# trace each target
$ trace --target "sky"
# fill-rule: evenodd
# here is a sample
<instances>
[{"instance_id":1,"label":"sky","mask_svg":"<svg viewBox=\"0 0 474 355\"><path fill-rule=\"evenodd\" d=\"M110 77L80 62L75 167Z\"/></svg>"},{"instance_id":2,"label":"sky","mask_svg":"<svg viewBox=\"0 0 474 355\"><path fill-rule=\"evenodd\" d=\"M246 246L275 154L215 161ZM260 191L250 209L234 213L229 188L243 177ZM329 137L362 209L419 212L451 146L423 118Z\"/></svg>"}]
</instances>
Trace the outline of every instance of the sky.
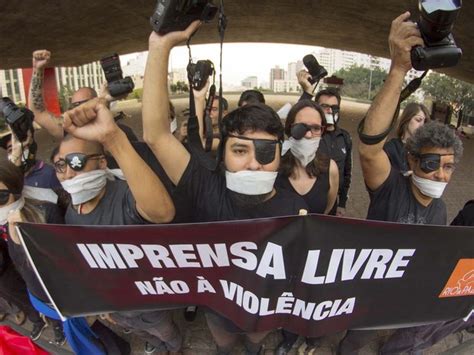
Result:
<instances>
[{"instance_id":1,"label":"sky","mask_svg":"<svg viewBox=\"0 0 474 355\"><path fill-rule=\"evenodd\" d=\"M286 70L288 62L295 62L302 59L304 56L320 49L321 47L285 44L263 43L224 43L223 58L223 78L224 82L235 85L239 85L242 80L249 76L258 76L259 85L263 82L269 82L269 77L270 69L277 65ZM219 44L206 44L204 45L191 45L192 54L194 61L205 59L210 59L214 64L219 73ZM170 64L170 69L185 68L188 62L188 51L186 46L181 46L173 49L171 53ZM121 55L122 65L125 65L126 61L137 56L137 54ZM144 55L143 62L146 60Z\"/></svg>"}]
</instances>

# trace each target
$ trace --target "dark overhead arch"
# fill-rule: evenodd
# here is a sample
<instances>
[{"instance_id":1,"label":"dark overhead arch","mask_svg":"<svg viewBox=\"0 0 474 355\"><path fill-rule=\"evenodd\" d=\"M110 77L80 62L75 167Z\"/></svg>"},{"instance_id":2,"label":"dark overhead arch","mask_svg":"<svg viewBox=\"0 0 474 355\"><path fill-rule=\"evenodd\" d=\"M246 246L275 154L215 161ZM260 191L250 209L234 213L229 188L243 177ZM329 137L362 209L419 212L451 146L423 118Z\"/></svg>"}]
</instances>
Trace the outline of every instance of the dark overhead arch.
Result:
<instances>
[{"instance_id":1,"label":"dark overhead arch","mask_svg":"<svg viewBox=\"0 0 474 355\"><path fill-rule=\"evenodd\" d=\"M53 52L53 64L64 66L82 64L96 60L108 53L116 52L123 54L146 50L148 35L151 29L148 20L155 7L155 1L149 0L16 0L0 0L2 18L0 22L0 68L4 69L31 66L31 54L34 49L46 48ZM226 42L269 42L313 45L361 52L388 58L387 37L392 19L406 10L411 10L413 19L417 18L417 0L224 0L229 23L226 38ZM455 38L465 53L458 67L447 69L446 73L463 80L474 82L474 0L465 0L454 31ZM212 43L218 41L216 21L202 27L192 43Z\"/></svg>"}]
</instances>

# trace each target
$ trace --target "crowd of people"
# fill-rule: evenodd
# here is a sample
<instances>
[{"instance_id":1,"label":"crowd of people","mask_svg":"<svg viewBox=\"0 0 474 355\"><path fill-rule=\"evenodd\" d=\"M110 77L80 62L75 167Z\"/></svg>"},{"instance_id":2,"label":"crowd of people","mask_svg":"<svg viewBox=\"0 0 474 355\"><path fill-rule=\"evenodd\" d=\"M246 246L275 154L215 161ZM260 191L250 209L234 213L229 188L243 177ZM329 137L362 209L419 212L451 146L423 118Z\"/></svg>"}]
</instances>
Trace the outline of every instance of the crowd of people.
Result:
<instances>
[{"instance_id":1,"label":"crowd of people","mask_svg":"<svg viewBox=\"0 0 474 355\"><path fill-rule=\"evenodd\" d=\"M71 96L71 109L58 118L46 109L43 91L44 70L52 54L45 49L33 52L33 71L29 100L35 122L61 141L51 154L51 164L37 159L33 132L22 142L11 132L0 141L7 154L0 166L0 216L3 228L1 247L0 301L1 318L12 313L19 324L27 317L33 324L31 337L37 340L48 323L54 328L55 344L62 345L66 340L77 354L103 354L108 353L99 336L91 330L85 318L77 317L62 321L47 297L24 252L15 227L20 221L80 225L124 225L221 221L295 215L303 212L345 216L352 176L352 136L341 127L341 97L338 91L330 88L321 90L314 96L309 73L302 69L297 76L304 93L290 110L284 123L273 109L266 105L263 94L252 89L243 93L236 110L231 110L225 97L215 96L210 107L213 136L212 148L221 160L217 169L209 170L192 150L185 124L178 129L174 109L168 94L168 66L171 49L186 40L201 26L196 20L186 30L162 35L151 32L142 99L143 141L139 140L130 128L116 121L110 109L106 87L99 95L92 88L82 87ZM430 122L430 114L422 104L413 103L406 106L399 120L397 138L387 141L406 74L411 68L410 47L424 44L416 25L408 20L409 14L405 13L393 20L389 39L392 64L384 84L372 103L361 128L359 150L363 176L370 198L367 219L402 223L448 225L446 207L441 197L462 155L462 142L452 129L438 122ZM157 351L179 352L183 344L183 335L173 319L171 309L160 309L153 311L116 312L104 316L109 321L144 339L146 353ZM472 326L472 319L468 322L459 320L397 330L381 349L382 353L417 351L430 346L443 335ZM249 333L210 309L205 309L205 317L219 354L229 354L242 336L247 354L258 354L268 332ZM355 353L370 341L374 331L349 330L338 347L342 354ZM193 93L198 122L203 126L208 85ZM284 354L290 351L299 335L284 330L276 353ZM452 224L473 226L474 204L471 200ZM307 347L318 347L321 338L306 338ZM199 129L204 145L204 132ZM223 111L219 121L219 108Z\"/></svg>"}]
</instances>

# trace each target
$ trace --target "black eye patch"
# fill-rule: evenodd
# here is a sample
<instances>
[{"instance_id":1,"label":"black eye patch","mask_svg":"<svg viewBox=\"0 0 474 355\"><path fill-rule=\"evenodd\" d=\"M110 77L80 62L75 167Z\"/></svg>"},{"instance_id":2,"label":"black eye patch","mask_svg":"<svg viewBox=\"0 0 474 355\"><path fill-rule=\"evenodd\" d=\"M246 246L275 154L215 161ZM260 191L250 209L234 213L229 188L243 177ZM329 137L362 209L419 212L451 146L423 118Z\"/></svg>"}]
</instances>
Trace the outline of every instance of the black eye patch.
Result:
<instances>
[{"instance_id":1,"label":"black eye patch","mask_svg":"<svg viewBox=\"0 0 474 355\"><path fill-rule=\"evenodd\" d=\"M310 127L304 123L298 123L291 126L291 135L294 139L299 140L303 138L306 134L307 131L310 130Z\"/></svg>"},{"instance_id":2,"label":"black eye patch","mask_svg":"<svg viewBox=\"0 0 474 355\"><path fill-rule=\"evenodd\" d=\"M420 161L420 168L423 172L428 173L430 173L436 171L440 168L441 158L442 157L438 154L424 154L419 157Z\"/></svg>"},{"instance_id":3,"label":"black eye patch","mask_svg":"<svg viewBox=\"0 0 474 355\"><path fill-rule=\"evenodd\" d=\"M255 150L255 158L261 165L266 165L274 161L276 154L276 146L280 143L278 140L260 139L255 139L243 136L229 135L231 137L237 138L245 140L249 140L253 142Z\"/></svg>"}]
</instances>

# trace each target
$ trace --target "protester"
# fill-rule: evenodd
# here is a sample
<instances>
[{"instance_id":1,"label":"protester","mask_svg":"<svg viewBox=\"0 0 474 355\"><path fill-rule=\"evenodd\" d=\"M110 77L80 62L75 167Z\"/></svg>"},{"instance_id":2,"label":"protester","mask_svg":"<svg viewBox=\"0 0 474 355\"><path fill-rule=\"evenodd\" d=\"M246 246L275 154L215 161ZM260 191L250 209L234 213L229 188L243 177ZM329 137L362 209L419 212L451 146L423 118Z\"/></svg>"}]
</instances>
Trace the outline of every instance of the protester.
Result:
<instances>
[{"instance_id":1,"label":"protester","mask_svg":"<svg viewBox=\"0 0 474 355\"><path fill-rule=\"evenodd\" d=\"M416 45L424 45L416 24L408 20L410 15L407 11L392 22L389 38L389 45L392 62L389 73L384 84L370 107L363 125L359 149L364 180L369 192L370 202L367 219L415 224L429 224L446 225L447 221L445 203L440 199L462 154L462 143L452 130L441 124L433 122L424 125L418 129L412 137L407 140L408 165L412 173L409 177L402 175L399 169L394 168L383 148L399 99L406 74L411 68L410 48ZM341 341L339 350L343 354L353 353L367 344L374 335L374 331L348 331L346 337ZM397 348L400 352L413 350L421 345L413 343L414 338L402 338L397 344L386 344L381 350L382 354L390 348ZM404 330L409 333L411 328Z\"/></svg>"},{"instance_id":2,"label":"protester","mask_svg":"<svg viewBox=\"0 0 474 355\"><path fill-rule=\"evenodd\" d=\"M285 124L285 134L290 137L288 141L289 148L282 158L279 174L276 181L275 186L296 193L302 197L308 205L310 213L329 214L336 201L339 184L338 168L336 163L318 150L322 135L326 127L326 121L324 111L314 102L310 100L300 100L289 111ZM288 353L297 339L299 335L283 330L283 339L277 348L276 353L282 355ZM316 347L319 342L319 338L307 338L306 342L311 347Z\"/></svg>"},{"instance_id":3,"label":"protester","mask_svg":"<svg viewBox=\"0 0 474 355\"><path fill-rule=\"evenodd\" d=\"M467 202L466 203L463 208L454 219L451 223L451 225L459 225L470 226L474 226L474 199Z\"/></svg>"},{"instance_id":4,"label":"protester","mask_svg":"<svg viewBox=\"0 0 474 355\"><path fill-rule=\"evenodd\" d=\"M21 143L16 136L10 131L10 133L2 138L0 146L7 151L8 160L18 167L24 170L25 185L35 189L30 189L30 191L42 191L39 189L46 189L55 190L61 186L55 175L54 168L42 160L36 159L37 148L36 143L34 140L34 133L30 133L28 136L27 141Z\"/></svg>"},{"instance_id":5,"label":"protester","mask_svg":"<svg viewBox=\"0 0 474 355\"><path fill-rule=\"evenodd\" d=\"M35 50L32 55L33 71L30 88L29 97L29 107L33 112L35 116L35 122L50 133L54 137L60 140L63 136L63 118L56 116L47 110L45 101L43 97L43 91L44 71L51 58L51 53L46 50ZM71 100L71 109L99 96L93 88L87 87L82 87L73 93ZM124 131L131 142L139 141L137 137L131 128L120 122L116 124ZM101 89L100 97L106 98L110 102L115 99L109 95L106 82ZM117 117L117 122L122 116L120 113Z\"/></svg>"},{"instance_id":6,"label":"protester","mask_svg":"<svg viewBox=\"0 0 474 355\"><path fill-rule=\"evenodd\" d=\"M322 154L318 150L322 135L326 127L324 112L317 104L309 100L302 100L293 106L288 115L285 125L285 132L289 137L289 150L283 155L280 167L280 173L276 181L276 186L296 193L303 197L309 208L310 213L328 214L333 207L336 199L339 183L338 169L335 162ZM298 130L306 131L303 136Z\"/></svg>"},{"instance_id":7,"label":"protester","mask_svg":"<svg viewBox=\"0 0 474 355\"><path fill-rule=\"evenodd\" d=\"M259 91L254 89L250 89L243 92L242 93L239 99L238 103L238 107L240 107L244 106L248 104L252 104L261 103L265 104L265 100L264 95Z\"/></svg>"},{"instance_id":8,"label":"protester","mask_svg":"<svg viewBox=\"0 0 474 355\"><path fill-rule=\"evenodd\" d=\"M29 262L15 230L15 223L24 221L38 223L46 223L63 224L63 218L54 204L30 200L23 195L24 181L23 173L20 169L9 162L0 163L0 193L2 207L0 208L2 228L4 229L3 236L7 241L8 253L2 253L5 258L9 255L14 265L8 266L8 259L3 260L6 270L1 274L2 285L6 279L9 283L8 292L1 292L2 296L6 294L15 297L11 301L25 311L33 326L30 336L33 340L38 340L47 325L39 315L40 309L35 310L28 299L28 293L48 304L49 300ZM54 335L54 343L60 346L64 344L65 338L61 322L48 317L48 322L52 324ZM15 267L21 275L23 279L16 274ZM6 291L2 286L2 291Z\"/></svg>"},{"instance_id":9,"label":"protester","mask_svg":"<svg viewBox=\"0 0 474 355\"><path fill-rule=\"evenodd\" d=\"M415 103L409 103L405 108L400 118L397 130L397 137L385 142L384 149L388 156L393 167L399 170L403 173L409 172L406 155L405 145L408 138L412 137L417 129L430 120L428 109L423 104Z\"/></svg>"},{"instance_id":10,"label":"protester","mask_svg":"<svg viewBox=\"0 0 474 355\"><path fill-rule=\"evenodd\" d=\"M345 216L346 212L346 207L352 176L352 141L349 132L339 127L340 117L341 97L337 89L332 88L328 88L319 91L315 96L315 100L321 107L325 114L327 126L320 145L321 152L327 155L336 162L339 170L339 187L337 204L335 204L331 213L340 216ZM303 89L303 93L299 100L313 99L313 86L310 82L311 75L304 69L297 73L298 82Z\"/></svg>"},{"instance_id":11,"label":"protester","mask_svg":"<svg viewBox=\"0 0 474 355\"><path fill-rule=\"evenodd\" d=\"M69 133L62 141L54 163L58 178L66 191L70 193L72 202L66 213L66 224L85 225L122 225L152 223L167 223L173 219L175 212L172 200L159 178L147 164L142 160L125 135L114 122L112 114L107 108L105 100L95 98L64 114L64 129ZM162 348L164 342L169 351L177 351L181 348L182 337L169 312L160 310L149 312L123 312L111 314L111 318L119 324L146 338L145 348L149 353L156 347ZM104 149L110 152L120 167L127 182L115 179L108 169L104 153ZM167 119L167 128L170 133L169 124Z\"/></svg>"},{"instance_id":12,"label":"protester","mask_svg":"<svg viewBox=\"0 0 474 355\"><path fill-rule=\"evenodd\" d=\"M275 189L274 184L280 159L280 143L283 138L283 128L277 114L266 105L247 105L229 113L222 122L221 131L223 138L221 145L225 175L218 171L211 171L200 165L197 157L191 155L169 131L167 122L168 110L166 103L168 99L167 74L169 55L172 48L189 37L199 27L199 22L195 21L184 31L159 35L154 32L149 37L149 52L146 68L143 95L143 110L144 138L155 154L173 183L186 193L199 221L211 221L241 219L297 214L299 210L307 208L303 200L296 195ZM209 312L206 316L210 330L217 344L219 353L229 353L233 348L239 334L243 332L246 336L245 346L248 353L256 354L261 348L261 343L268 332L254 333L246 333L230 321L216 314ZM196 113L201 116L204 111L205 99L196 100Z\"/></svg>"}]
</instances>

